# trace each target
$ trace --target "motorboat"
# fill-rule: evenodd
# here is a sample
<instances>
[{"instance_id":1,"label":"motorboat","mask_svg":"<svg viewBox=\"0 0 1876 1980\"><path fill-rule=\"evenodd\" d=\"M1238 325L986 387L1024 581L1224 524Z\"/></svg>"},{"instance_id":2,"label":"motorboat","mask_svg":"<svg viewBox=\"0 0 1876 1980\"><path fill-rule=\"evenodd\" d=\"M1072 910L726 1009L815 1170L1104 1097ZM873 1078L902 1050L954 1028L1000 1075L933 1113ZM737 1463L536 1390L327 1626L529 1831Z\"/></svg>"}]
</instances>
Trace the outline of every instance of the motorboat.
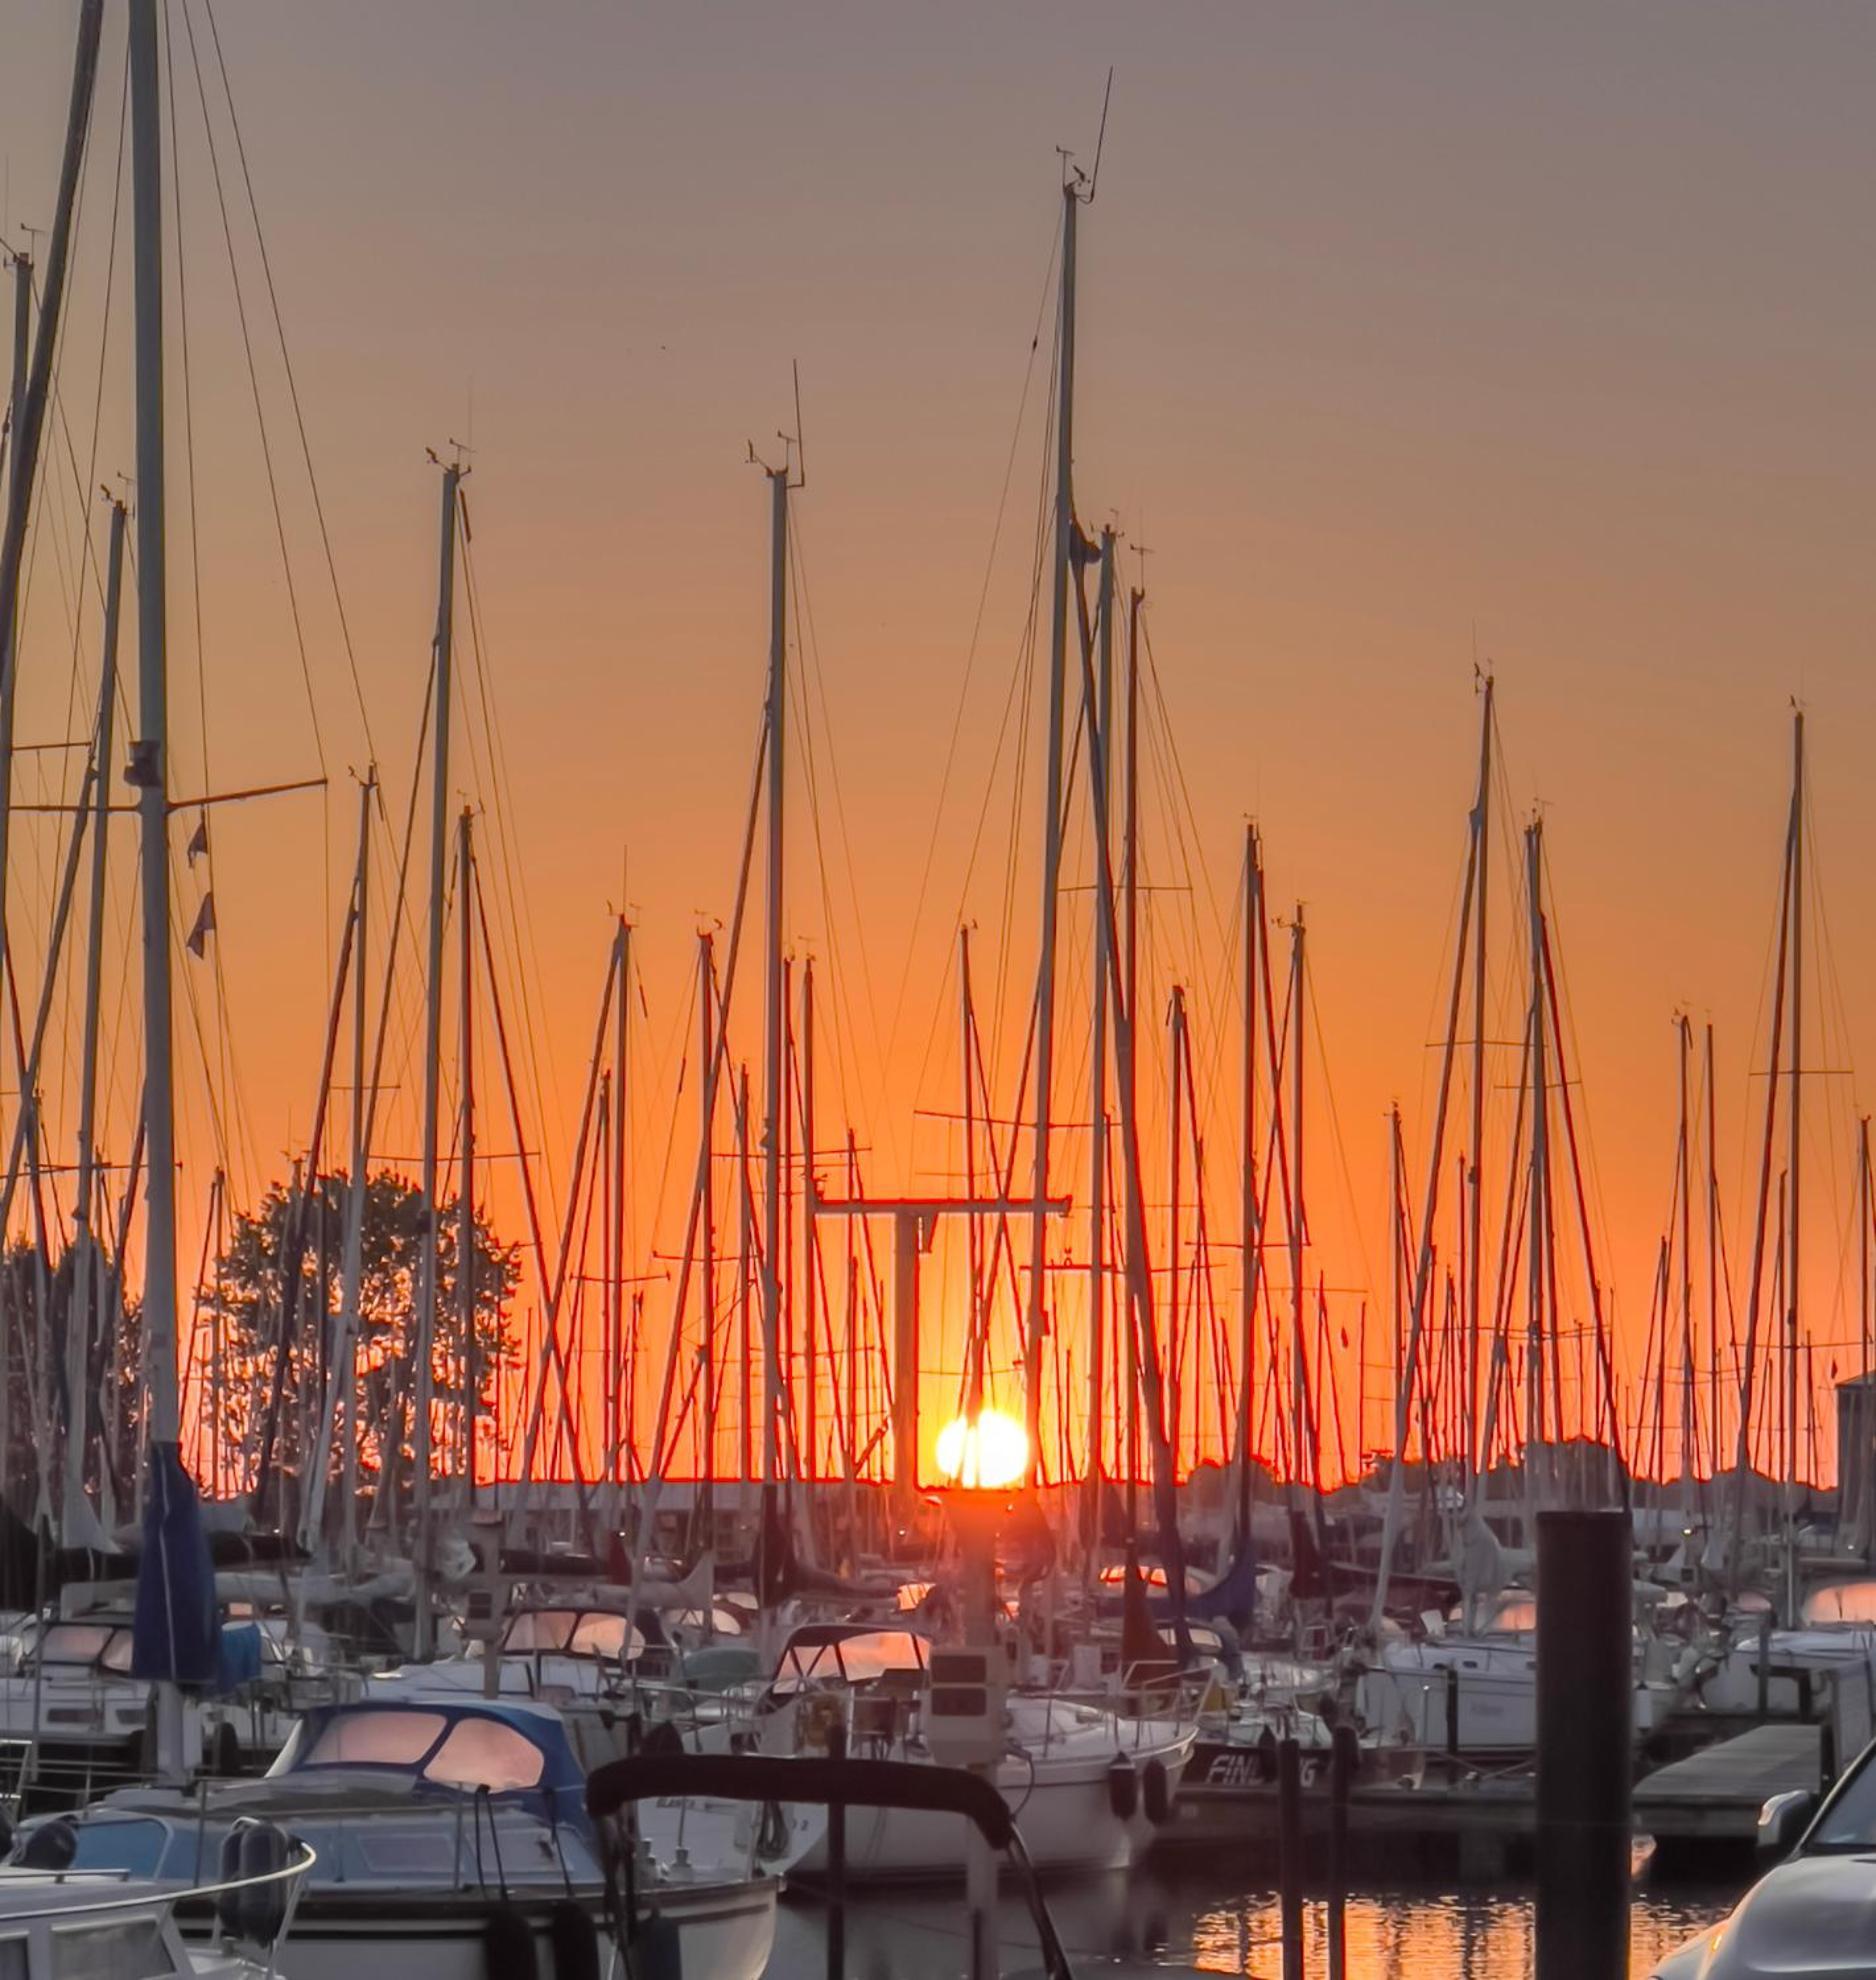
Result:
<instances>
[{"instance_id":1,"label":"motorboat","mask_svg":"<svg viewBox=\"0 0 1876 1980\"><path fill-rule=\"evenodd\" d=\"M552 1707L520 1700L405 1700L392 1696L315 1708L300 1723L263 1780L120 1790L68 1822L74 1870L135 1877L185 1898L210 1875L236 1825L263 1823L292 1834L316 1853L276 1969L288 1980L347 1980L396 1968L416 1980L476 1980L517 1962L529 1951L546 1971L617 1936L625 1907L635 1924L675 1939L684 1971L759 1980L772 1942L778 1880L743 1860L726 1862L727 1839L699 1826L682 1850L663 1860L641 1840L629 1851L585 1813L586 1776ZM181 1903L184 1934L205 1940L213 1921L199 1904ZM30 1859L39 1825L24 1826L14 1856Z\"/></svg>"},{"instance_id":2,"label":"motorboat","mask_svg":"<svg viewBox=\"0 0 1876 1980\"><path fill-rule=\"evenodd\" d=\"M1013 1690L1004 1697L1000 1755L988 1775L1018 1821L1029 1858L1039 1872L1079 1872L1126 1868L1148 1847L1158 1827L1167 1821L1196 1736L1196 1723L1163 1712L1130 1714L1112 1702ZM931 1764L931 1643L913 1630L822 1622L799 1627L785 1644L760 1714L758 1742L762 1752L814 1757L839 1747L854 1757ZM882 1808L850 1815L845 1842L847 1875L883 1881L957 1876L963 1870L962 1828L948 1815ZM806 1876L826 1873L825 1839L805 1854L797 1867Z\"/></svg>"}]
</instances>

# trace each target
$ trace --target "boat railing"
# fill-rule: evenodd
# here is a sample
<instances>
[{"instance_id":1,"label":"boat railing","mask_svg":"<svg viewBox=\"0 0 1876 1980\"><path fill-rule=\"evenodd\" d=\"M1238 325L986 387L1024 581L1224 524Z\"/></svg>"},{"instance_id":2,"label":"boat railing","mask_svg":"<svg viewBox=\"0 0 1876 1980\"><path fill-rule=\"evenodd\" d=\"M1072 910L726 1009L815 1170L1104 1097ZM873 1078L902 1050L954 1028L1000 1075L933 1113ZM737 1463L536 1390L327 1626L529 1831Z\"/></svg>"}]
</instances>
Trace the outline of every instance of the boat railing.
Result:
<instances>
[{"instance_id":1,"label":"boat railing","mask_svg":"<svg viewBox=\"0 0 1876 1980\"><path fill-rule=\"evenodd\" d=\"M269 1976L274 1972L278 1948L288 1940L305 1881L319 1859L315 1851L300 1838L288 1838L289 1854L280 1866L207 1883L173 1884L145 1882L132 1891L122 1888L132 1880L130 1873L79 1869L36 1871L20 1865L17 1871L57 1887L61 1894L55 1903L4 1908L0 1920L7 1928L54 1921L61 1931L80 1921L125 1917L155 1917L169 1923L178 1904L212 1902L226 1938L257 1937L267 1954ZM252 1894L269 1891L280 1886L279 1907L258 1935L237 1931L231 1923L245 1908L262 1917L261 1908L252 1906ZM107 1890L110 1894L92 1896L86 1886Z\"/></svg>"}]
</instances>

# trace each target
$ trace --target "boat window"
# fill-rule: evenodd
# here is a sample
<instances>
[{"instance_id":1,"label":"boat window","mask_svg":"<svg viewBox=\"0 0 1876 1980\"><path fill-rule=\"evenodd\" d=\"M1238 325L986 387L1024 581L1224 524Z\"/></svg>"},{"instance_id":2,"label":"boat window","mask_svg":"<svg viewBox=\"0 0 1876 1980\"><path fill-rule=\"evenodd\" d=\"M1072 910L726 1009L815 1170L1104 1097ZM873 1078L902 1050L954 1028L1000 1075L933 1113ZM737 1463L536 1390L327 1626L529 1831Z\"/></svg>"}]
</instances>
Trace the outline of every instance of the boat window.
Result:
<instances>
[{"instance_id":1,"label":"boat window","mask_svg":"<svg viewBox=\"0 0 1876 1980\"><path fill-rule=\"evenodd\" d=\"M459 1721L424 1770L425 1778L442 1783L500 1791L530 1788L540 1782L545 1764L541 1749L513 1727L494 1719L466 1718Z\"/></svg>"},{"instance_id":2,"label":"boat window","mask_svg":"<svg viewBox=\"0 0 1876 1980\"><path fill-rule=\"evenodd\" d=\"M362 1825L357 1842L357 1859L366 1876L393 1878L412 1873L453 1877L457 1868L456 1837L452 1834L406 1832L402 1834L365 1834L368 1825Z\"/></svg>"},{"instance_id":3,"label":"boat window","mask_svg":"<svg viewBox=\"0 0 1876 1980\"><path fill-rule=\"evenodd\" d=\"M99 1817L76 1824L77 1847L71 1868L77 1871L123 1873L138 1877L155 1876L169 1835L165 1825L153 1819L122 1820Z\"/></svg>"},{"instance_id":4,"label":"boat window","mask_svg":"<svg viewBox=\"0 0 1876 1980\"><path fill-rule=\"evenodd\" d=\"M144 1917L91 1926L55 1927L51 1944L51 1980L124 1980L124 1975L155 1976L172 1974L176 1970L162 1932L160 1917Z\"/></svg>"},{"instance_id":5,"label":"boat window","mask_svg":"<svg viewBox=\"0 0 1876 1980\"><path fill-rule=\"evenodd\" d=\"M1876 1582L1860 1580L1817 1589L1805 1599L1802 1609L1803 1622L1810 1625L1845 1623L1876 1623Z\"/></svg>"},{"instance_id":6,"label":"boat window","mask_svg":"<svg viewBox=\"0 0 1876 1980\"><path fill-rule=\"evenodd\" d=\"M513 1617L507 1627L501 1646L504 1652L554 1652L565 1651L578 1619L573 1610L526 1611Z\"/></svg>"},{"instance_id":7,"label":"boat window","mask_svg":"<svg viewBox=\"0 0 1876 1980\"><path fill-rule=\"evenodd\" d=\"M631 1628L625 1616L594 1611L580 1617L567 1642L570 1654L617 1659L629 1654L635 1656L644 1649L644 1640L636 1629Z\"/></svg>"},{"instance_id":8,"label":"boat window","mask_svg":"<svg viewBox=\"0 0 1876 1980\"><path fill-rule=\"evenodd\" d=\"M107 1625L59 1623L47 1630L39 1647L43 1662L55 1664L94 1664L106 1648L114 1632Z\"/></svg>"},{"instance_id":9,"label":"boat window","mask_svg":"<svg viewBox=\"0 0 1876 1980\"><path fill-rule=\"evenodd\" d=\"M355 1765L414 1766L429 1752L448 1723L441 1713L412 1711L340 1712L326 1721L296 1764L305 1767Z\"/></svg>"},{"instance_id":10,"label":"boat window","mask_svg":"<svg viewBox=\"0 0 1876 1980\"><path fill-rule=\"evenodd\" d=\"M1492 1633L1524 1633L1534 1631L1537 1626L1537 1611L1535 1599L1527 1596L1505 1598L1498 1603L1487 1629Z\"/></svg>"}]
</instances>

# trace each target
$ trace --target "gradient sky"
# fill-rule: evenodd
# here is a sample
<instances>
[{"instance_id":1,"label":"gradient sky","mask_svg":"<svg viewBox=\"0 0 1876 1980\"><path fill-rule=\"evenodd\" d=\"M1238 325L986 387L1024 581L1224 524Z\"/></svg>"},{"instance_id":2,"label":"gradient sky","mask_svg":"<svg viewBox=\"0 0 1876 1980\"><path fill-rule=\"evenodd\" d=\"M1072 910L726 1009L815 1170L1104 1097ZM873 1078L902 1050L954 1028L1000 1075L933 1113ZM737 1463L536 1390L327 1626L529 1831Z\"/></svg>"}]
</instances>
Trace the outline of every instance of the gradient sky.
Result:
<instances>
[{"instance_id":1,"label":"gradient sky","mask_svg":"<svg viewBox=\"0 0 1876 1980\"><path fill-rule=\"evenodd\" d=\"M1213 881L1228 897L1246 814L1262 822L1275 897L1308 901L1318 1002L1351 1185L1323 1144L1316 1196L1354 1201L1320 1237L1332 1283L1379 1271L1387 1103L1424 1139L1436 1004L1470 793L1475 653L1496 667L1513 804L1543 803L1609 1256L1631 1346L1647 1301L1672 1156L1675 1009L1720 1026L1723 1184L1735 1219L1780 850L1792 695L1810 709L1816 832L1836 1005L1817 1035L1815 1338L1846 1332L1836 1267L1876 948L1860 887L1876 835L1868 493L1876 284L1864 190L1876 175L1876 19L1857 4L930 6L249 4L219 16L377 743L402 806L430 628L436 489L424 448L471 441L474 548L535 945L553 1139L564 1149L613 907L631 902L657 1050L681 1022L696 910L727 913L764 661L765 490L742 456L792 422L789 362L799 361L811 481L801 503L810 600L882 1028L911 944L913 988L889 1063L848 1100L875 1146L875 1185L915 1184L936 1155L908 1126L912 1101L947 1105L950 943L961 911L998 939L1007 779L971 885L964 863L1023 629L1049 339L1016 424L1057 218L1055 145L1091 154L1107 67L1116 74L1098 201L1084 217L1079 509L1148 545L1155 651ZM317 773L197 118L183 133L212 783ZM256 1181L304 1138L327 977L282 867L318 894L322 835L342 891L354 800L330 797L218 819L216 898ZM7 228L49 214L74 9L17 0L0 81ZM366 755L300 479L287 517L329 770ZM65 733L71 630L47 583L35 600L47 673L23 691L43 733ZM98 342L97 281L78 295L62 393L84 454ZM929 900L911 916L987 568L987 603ZM1164 973L1217 978L1167 913L1156 937ZM114 8L96 142L112 154L121 71ZM107 390L99 472L129 465L122 391ZM825 951L828 930L802 861L791 932ZM199 1201L207 1158L198 1102L185 1197ZM1013 434L1016 464L999 552L987 563ZM87 228L104 224L105 170L87 190ZM267 373L269 430L291 432Z\"/></svg>"}]
</instances>

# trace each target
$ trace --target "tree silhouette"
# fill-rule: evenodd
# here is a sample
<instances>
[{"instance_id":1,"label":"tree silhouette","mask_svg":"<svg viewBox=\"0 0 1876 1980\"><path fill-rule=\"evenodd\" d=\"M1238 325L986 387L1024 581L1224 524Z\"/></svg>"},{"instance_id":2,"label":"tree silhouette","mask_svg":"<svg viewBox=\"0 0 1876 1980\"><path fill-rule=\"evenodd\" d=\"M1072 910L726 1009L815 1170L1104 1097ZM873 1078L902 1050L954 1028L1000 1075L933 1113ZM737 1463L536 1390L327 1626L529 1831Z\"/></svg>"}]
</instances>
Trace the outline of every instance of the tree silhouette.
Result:
<instances>
[{"instance_id":1,"label":"tree silhouette","mask_svg":"<svg viewBox=\"0 0 1876 1980\"><path fill-rule=\"evenodd\" d=\"M271 1187L257 1211L239 1216L204 1293L203 1307L221 1330L222 1440L244 1456L235 1469L251 1483L267 1442L276 1476L302 1476L331 1384L328 1358L344 1296L344 1258L350 1179L341 1173ZM415 1364L425 1219L421 1190L406 1178L385 1170L369 1177L365 1194L355 1379L350 1410L360 1481L382 1485L388 1459L407 1464L414 1448ZM458 1296L458 1205L446 1200L438 1217L438 1269L432 1347L432 1446L440 1462L462 1467L472 1423L493 1407L498 1369L516 1358L507 1312L519 1278L518 1251L498 1239L484 1216L476 1214L473 1259L474 1312L467 1353ZM335 1430L331 1463L336 1473L343 1453ZM298 1297L287 1299L297 1259Z\"/></svg>"}]
</instances>

